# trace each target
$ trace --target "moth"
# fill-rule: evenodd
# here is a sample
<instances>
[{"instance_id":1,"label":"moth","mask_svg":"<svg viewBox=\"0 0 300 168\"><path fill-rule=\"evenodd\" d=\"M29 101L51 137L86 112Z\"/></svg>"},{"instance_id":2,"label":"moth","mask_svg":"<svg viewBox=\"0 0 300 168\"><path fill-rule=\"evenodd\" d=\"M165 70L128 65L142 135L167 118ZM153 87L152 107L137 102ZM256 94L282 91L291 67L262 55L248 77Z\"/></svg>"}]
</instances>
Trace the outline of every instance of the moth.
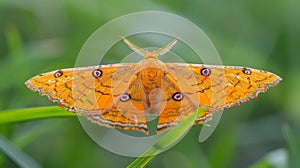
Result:
<instances>
[{"instance_id":1,"label":"moth","mask_svg":"<svg viewBox=\"0 0 300 168\"><path fill-rule=\"evenodd\" d=\"M157 132L160 133L171 128L190 114L202 106L207 106L206 111L198 116L193 124L201 124L211 119L213 113L223 111L224 108L229 108L233 106L237 106L241 103L247 102L252 98L256 98L259 92L266 92L268 88L276 86L282 79L274 73L245 67L233 66L220 66L201 64L175 63L164 63L157 57L168 52L176 44L177 38L165 46L153 51L147 51L137 46L122 36L125 43L134 51L144 57L139 63L124 63L76 68L62 69L40 74L32 78L25 82L26 86L31 90L47 96L51 102L57 102L59 106L63 107L72 112L85 115L87 119L102 126L126 130L132 130L141 131L148 135L147 119L149 115L157 116Z\"/></svg>"}]
</instances>

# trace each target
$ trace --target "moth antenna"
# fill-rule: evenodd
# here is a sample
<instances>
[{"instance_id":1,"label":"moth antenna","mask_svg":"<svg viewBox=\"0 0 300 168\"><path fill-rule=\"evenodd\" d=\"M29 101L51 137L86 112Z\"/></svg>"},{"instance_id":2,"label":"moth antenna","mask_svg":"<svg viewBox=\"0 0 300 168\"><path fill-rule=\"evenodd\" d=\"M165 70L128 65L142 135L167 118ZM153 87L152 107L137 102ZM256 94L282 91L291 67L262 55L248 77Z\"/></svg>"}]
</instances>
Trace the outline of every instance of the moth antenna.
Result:
<instances>
[{"instance_id":1,"label":"moth antenna","mask_svg":"<svg viewBox=\"0 0 300 168\"><path fill-rule=\"evenodd\" d=\"M122 35L121 37L126 44L127 44L129 48L133 50L135 52L142 56L144 56L149 52L137 46L124 37Z\"/></svg>"},{"instance_id":2,"label":"moth antenna","mask_svg":"<svg viewBox=\"0 0 300 168\"><path fill-rule=\"evenodd\" d=\"M170 43L163 47L156 50L151 53L153 53L158 56L161 55L163 55L170 51L172 48L176 43L178 39L177 36L175 39L170 42Z\"/></svg>"}]
</instances>

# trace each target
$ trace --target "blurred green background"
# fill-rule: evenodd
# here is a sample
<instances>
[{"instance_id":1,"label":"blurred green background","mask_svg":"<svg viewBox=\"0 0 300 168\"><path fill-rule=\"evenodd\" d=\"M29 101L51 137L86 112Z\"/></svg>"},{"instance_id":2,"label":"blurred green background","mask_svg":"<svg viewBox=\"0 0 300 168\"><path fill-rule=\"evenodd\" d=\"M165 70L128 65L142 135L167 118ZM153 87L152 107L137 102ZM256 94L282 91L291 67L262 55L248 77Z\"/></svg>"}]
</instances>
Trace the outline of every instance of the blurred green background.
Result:
<instances>
[{"instance_id":1,"label":"blurred green background","mask_svg":"<svg viewBox=\"0 0 300 168\"><path fill-rule=\"evenodd\" d=\"M24 84L27 79L39 73L62 68L73 67L78 53L86 40L97 28L115 18L129 13L147 10L165 11L179 15L191 21L203 29L217 49L225 65L239 65L268 70L281 76L283 80L279 85L246 104L225 111L217 128L210 138L203 143L198 143L198 135L202 126L194 126L184 139L170 150L158 155L147 167L193 167L213 168L226 167L300 167L300 133L300 89L299 85L300 79L299 71L300 63L299 49L300 45L300 1L292 0L245 1L233 0L229 1L221 0L215 1L201 0L197 1L193 0L179 1L170 0L162 1L154 0L150 1L130 0L123 1L117 0L106 1L90 0L54 0L50 1L44 0L0 0L0 110L17 109L53 105L46 97L41 97L27 89ZM23 151L27 155L44 167L126 167L134 158L120 156L103 149L91 140L81 127L76 117L71 118L54 118L9 124L0 125L0 134L18 149ZM0 167L19 167L16 163L0 152ZM116 63L122 59L122 52L117 52L110 60L106 58L106 63ZM127 53L131 50L124 47Z\"/></svg>"}]
</instances>

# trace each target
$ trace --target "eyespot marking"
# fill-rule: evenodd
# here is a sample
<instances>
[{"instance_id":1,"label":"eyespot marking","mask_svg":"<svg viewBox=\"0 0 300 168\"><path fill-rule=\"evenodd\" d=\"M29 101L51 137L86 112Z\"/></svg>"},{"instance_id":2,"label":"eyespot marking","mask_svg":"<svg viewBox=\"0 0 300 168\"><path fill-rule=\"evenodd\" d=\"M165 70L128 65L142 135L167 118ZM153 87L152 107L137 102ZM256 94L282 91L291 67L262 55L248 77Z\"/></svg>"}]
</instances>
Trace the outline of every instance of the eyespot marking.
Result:
<instances>
[{"instance_id":1,"label":"eyespot marking","mask_svg":"<svg viewBox=\"0 0 300 168\"><path fill-rule=\"evenodd\" d=\"M63 71L59 70L58 71L54 73L54 77L57 78L62 76L63 75Z\"/></svg>"},{"instance_id":2,"label":"eyespot marking","mask_svg":"<svg viewBox=\"0 0 300 168\"><path fill-rule=\"evenodd\" d=\"M121 95L120 100L120 101L125 102L131 99L131 98L130 94L126 93L125 93Z\"/></svg>"},{"instance_id":3,"label":"eyespot marking","mask_svg":"<svg viewBox=\"0 0 300 168\"><path fill-rule=\"evenodd\" d=\"M92 73L95 78L97 78L101 77L103 73L102 71L103 70L97 69L92 72L94 73Z\"/></svg>"},{"instance_id":4,"label":"eyespot marking","mask_svg":"<svg viewBox=\"0 0 300 168\"><path fill-rule=\"evenodd\" d=\"M200 71L201 75L205 76L209 76L211 74L211 70L207 68L202 68Z\"/></svg>"},{"instance_id":5,"label":"eyespot marking","mask_svg":"<svg viewBox=\"0 0 300 168\"><path fill-rule=\"evenodd\" d=\"M179 92L177 92L173 94L172 98L176 101L181 101L183 98L183 94Z\"/></svg>"},{"instance_id":6,"label":"eyespot marking","mask_svg":"<svg viewBox=\"0 0 300 168\"><path fill-rule=\"evenodd\" d=\"M243 68L243 70L242 70L244 74L249 75L251 75L251 70L247 68Z\"/></svg>"}]
</instances>

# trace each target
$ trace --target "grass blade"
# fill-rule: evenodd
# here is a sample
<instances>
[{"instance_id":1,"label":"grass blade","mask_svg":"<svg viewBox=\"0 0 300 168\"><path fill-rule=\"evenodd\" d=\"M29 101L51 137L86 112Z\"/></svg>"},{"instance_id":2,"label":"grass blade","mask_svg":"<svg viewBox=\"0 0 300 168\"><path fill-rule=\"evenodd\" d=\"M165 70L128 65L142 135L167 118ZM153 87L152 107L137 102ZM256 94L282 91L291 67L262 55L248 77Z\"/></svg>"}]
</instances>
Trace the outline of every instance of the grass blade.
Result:
<instances>
[{"instance_id":1,"label":"grass blade","mask_svg":"<svg viewBox=\"0 0 300 168\"><path fill-rule=\"evenodd\" d=\"M0 112L0 124L4 124L8 123L24 121L37 119L53 117L60 117L77 116L77 115L71 112L69 112L62 108L55 106L48 106L48 107L28 108L23 109L13 110L4 111Z\"/></svg>"},{"instance_id":2,"label":"grass blade","mask_svg":"<svg viewBox=\"0 0 300 168\"><path fill-rule=\"evenodd\" d=\"M144 167L160 153L163 149L167 148L174 143L180 139L182 135L186 132L187 128L188 130L199 114L203 112L206 108L202 107L195 112L190 115L184 120L182 121L176 126L169 131L163 136L153 145L146 150L143 154L127 166L127 168Z\"/></svg>"},{"instance_id":3,"label":"grass blade","mask_svg":"<svg viewBox=\"0 0 300 168\"><path fill-rule=\"evenodd\" d=\"M41 167L37 162L32 159L27 155L21 151L17 149L7 141L4 137L0 136L0 150L5 154L18 165L21 167L26 168L39 168Z\"/></svg>"}]
</instances>

